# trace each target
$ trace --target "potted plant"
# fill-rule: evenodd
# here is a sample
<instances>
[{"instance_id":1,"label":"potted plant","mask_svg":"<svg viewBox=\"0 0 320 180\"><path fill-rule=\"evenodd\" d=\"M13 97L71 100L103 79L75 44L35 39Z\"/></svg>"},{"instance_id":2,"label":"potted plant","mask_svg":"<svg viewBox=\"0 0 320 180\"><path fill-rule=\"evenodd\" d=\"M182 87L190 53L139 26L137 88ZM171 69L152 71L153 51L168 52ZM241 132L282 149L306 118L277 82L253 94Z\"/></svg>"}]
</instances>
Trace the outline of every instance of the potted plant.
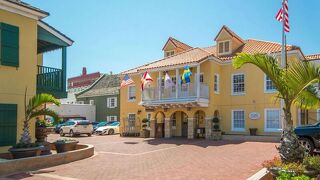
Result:
<instances>
[{"instance_id":1,"label":"potted plant","mask_svg":"<svg viewBox=\"0 0 320 180\"><path fill-rule=\"evenodd\" d=\"M257 130L259 129L255 128L249 128L250 134L252 136L256 136L257 134Z\"/></svg>"},{"instance_id":2,"label":"potted plant","mask_svg":"<svg viewBox=\"0 0 320 180\"><path fill-rule=\"evenodd\" d=\"M53 117L54 119L58 117L58 115L53 111L46 108L43 108L44 104L48 103L52 103L58 105L59 107L60 103L60 102L51 95L47 94L39 94L29 99L28 104L27 103L27 91L26 89L24 98L25 110L25 115L23 123L23 132L20 139L18 143L11 148L10 147L9 151L15 159L36 156L40 155L41 151L44 147L40 144L36 143L32 143L31 137L30 134L29 125L31 120L37 117L47 115Z\"/></svg>"},{"instance_id":3,"label":"potted plant","mask_svg":"<svg viewBox=\"0 0 320 180\"><path fill-rule=\"evenodd\" d=\"M76 145L80 142L74 139L68 139L64 138L66 139L60 139L54 142L54 144L56 148L57 153L61 153L75 150L76 149Z\"/></svg>"},{"instance_id":4,"label":"potted plant","mask_svg":"<svg viewBox=\"0 0 320 180\"><path fill-rule=\"evenodd\" d=\"M221 132L219 124L220 120L218 117L214 117L212 120L213 124L212 137L213 140L221 140L222 138L222 130Z\"/></svg>"},{"instance_id":5,"label":"potted plant","mask_svg":"<svg viewBox=\"0 0 320 180\"><path fill-rule=\"evenodd\" d=\"M147 124L149 121L149 119L145 118L142 120L142 132L140 134L141 137L145 138L149 138L150 136L150 132L147 128Z\"/></svg>"},{"instance_id":6,"label":"potted plant","mask_svg":"<svg viewBox=\"0 0 320 180\"><path fill-rule=\"evenodd\" d=\"M44 155L51 154L50 147L50 143L46 141L46 138L49 131L48 132L48 127L52 126L52 124L43 119L36 118L36 129L35 136L37 140L36 139L36 143L37 143L44 146L44 148L42 150L41 155ZM55 121L56 123L56 120Z\"/></svg>"}]
</instances>

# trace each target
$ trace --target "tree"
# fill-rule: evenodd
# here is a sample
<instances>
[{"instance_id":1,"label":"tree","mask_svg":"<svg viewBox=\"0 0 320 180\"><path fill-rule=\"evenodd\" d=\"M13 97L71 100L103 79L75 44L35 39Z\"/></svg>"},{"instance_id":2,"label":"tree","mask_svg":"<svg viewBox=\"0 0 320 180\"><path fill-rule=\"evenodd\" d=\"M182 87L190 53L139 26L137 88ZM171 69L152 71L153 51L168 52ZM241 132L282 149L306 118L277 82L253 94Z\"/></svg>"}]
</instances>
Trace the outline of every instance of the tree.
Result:
<instances>
[{"instance_id":1,"label":"tree","mask_svg":"<svg viewBox=\"0 0 320 180\"><path fill-rule=\"evenodd\" d=\"M268 55L262 54L256 54L252 55L244 53L239 53L233 62L233 67L237 69L241 68L245 64L253 64L263 71L270 79L272 81L278 92L276 97L283 100L284 104L283 110L284 112L284 117L285 127L283 127L283 132L281 138L281 143L278 148L281 158L285 162L290 162L301 161L304 156L304 149L299 145L299 141L295 135L293 129L293 125L291 107L295 105L304 109L310 109L319 107L320 99L314 86L315 84L320 82L320 67L305 61L296 61L290 62L289 67L282 69L276 59Z\"/></svg>"},{"instance_id":2,"label":"tree","mask_svg":"<svg viewBox=\"0 0 320 180\"><path fill-rule=\"evenodd\" d=\"M43 115L51 116L55 121L59 121L59 117L57 113L47 108L43 108L46 103L51 103L56 105L59 106L60 104L59 100L55 99L52 95L46 94L38 94L33 97L29 100L27 105L27 89L25 92L25 98L24 102L25 106L25 115L24 119L23 132L19 141L20 144L31 144L31 138L29 128L29 124L32 119L37 117L40 116L45 116Z\"/></svg>"}]
</instances>

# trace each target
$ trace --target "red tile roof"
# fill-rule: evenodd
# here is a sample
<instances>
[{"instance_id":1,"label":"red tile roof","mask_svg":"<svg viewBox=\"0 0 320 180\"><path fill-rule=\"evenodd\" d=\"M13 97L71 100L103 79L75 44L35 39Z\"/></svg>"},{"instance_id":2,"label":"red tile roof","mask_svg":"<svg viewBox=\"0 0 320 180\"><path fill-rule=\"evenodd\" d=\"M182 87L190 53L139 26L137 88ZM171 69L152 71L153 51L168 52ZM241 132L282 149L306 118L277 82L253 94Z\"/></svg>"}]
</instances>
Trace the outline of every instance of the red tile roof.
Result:
<instances>
[{"instance_id":1,"label":"red tile roof","mask_svg":"<svg viewBox=\"0 0 320 180\"><path fill-rule=\"evenodd\" d=\"M188 50L192 48L192 47L172 37L169 37L169 38L165 44L162 50L164 50L165 46L169 43L167 42L172 42L174 46L180 48L184 50Z\"/></svg>"},{"instance_id":2,"label":"red tile roof","mask_svg":"<svg viewBox=\"0 0 320 180\"><path fill-rule=\"evenodd\" d=\"M101 76L100 72L97 72L93 73L84 75L76 76L77 77L68 78L68 89L71 88L76 88L81 87L88 86L92 84ZM69 84L72 82L72 85Z\"/></svg>"},{"instance_id":3,"label":"red tile roof","mask_svg":"<svg viewBox=\"0 0 320 180\"><path fill-rule=\"evenodd\" d=\"M320 60L320 54L311 54L313 55L308 55L304 56L307 58L305 59L309 61L316 60Z\"/></svg>"}]
</instances>

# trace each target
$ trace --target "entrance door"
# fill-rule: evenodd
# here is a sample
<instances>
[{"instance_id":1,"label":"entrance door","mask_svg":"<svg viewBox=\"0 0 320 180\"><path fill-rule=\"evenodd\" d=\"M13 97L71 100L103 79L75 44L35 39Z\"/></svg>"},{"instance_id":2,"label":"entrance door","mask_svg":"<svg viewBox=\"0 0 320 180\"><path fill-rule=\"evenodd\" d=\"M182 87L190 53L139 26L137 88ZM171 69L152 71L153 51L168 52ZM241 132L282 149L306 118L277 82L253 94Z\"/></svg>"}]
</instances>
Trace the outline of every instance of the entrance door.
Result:
<instances>
[{"instance_id":1,"label":"entrance door","mask_svg":"<svg viewBox=\"0 0 320 180\"><path fill-rule=\"evenodd\" d=\"M155 137L158 138L163 138L164 136L164 123L156 123L156 130L155 134L156 132Z\"/></svg>"},{"instance_id":2,"label":"entrance door","mask_svg":"<svg viewBox=\"0 0 320 180\"><path fill-rule=\"evenodd\" d=\"M182 118L181 121L182 119L181 127L182 125L181 130L182 128L181 136L183 137L187 137L188 133L188 119L182 112L181 117Z\"/></svg>"}]
</instances>

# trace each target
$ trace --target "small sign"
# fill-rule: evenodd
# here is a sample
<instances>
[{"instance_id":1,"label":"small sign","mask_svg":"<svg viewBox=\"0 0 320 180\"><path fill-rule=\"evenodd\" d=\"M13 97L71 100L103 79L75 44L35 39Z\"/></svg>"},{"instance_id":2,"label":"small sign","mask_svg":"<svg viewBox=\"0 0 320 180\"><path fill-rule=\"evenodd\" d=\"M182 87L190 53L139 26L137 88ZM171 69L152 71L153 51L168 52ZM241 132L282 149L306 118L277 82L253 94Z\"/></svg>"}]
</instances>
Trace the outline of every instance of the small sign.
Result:
<instances>
[{"instance_id":1,"label":"small sign","mask_svg":"<svg viewBox=\"0 0 320 180\"><path fill-rule=\"evenodd\" d=\"M249 114L249 118L252 120L256 120L260 119L260 113L258 112L252 112Z\"/></svg>"}]
</instances>

